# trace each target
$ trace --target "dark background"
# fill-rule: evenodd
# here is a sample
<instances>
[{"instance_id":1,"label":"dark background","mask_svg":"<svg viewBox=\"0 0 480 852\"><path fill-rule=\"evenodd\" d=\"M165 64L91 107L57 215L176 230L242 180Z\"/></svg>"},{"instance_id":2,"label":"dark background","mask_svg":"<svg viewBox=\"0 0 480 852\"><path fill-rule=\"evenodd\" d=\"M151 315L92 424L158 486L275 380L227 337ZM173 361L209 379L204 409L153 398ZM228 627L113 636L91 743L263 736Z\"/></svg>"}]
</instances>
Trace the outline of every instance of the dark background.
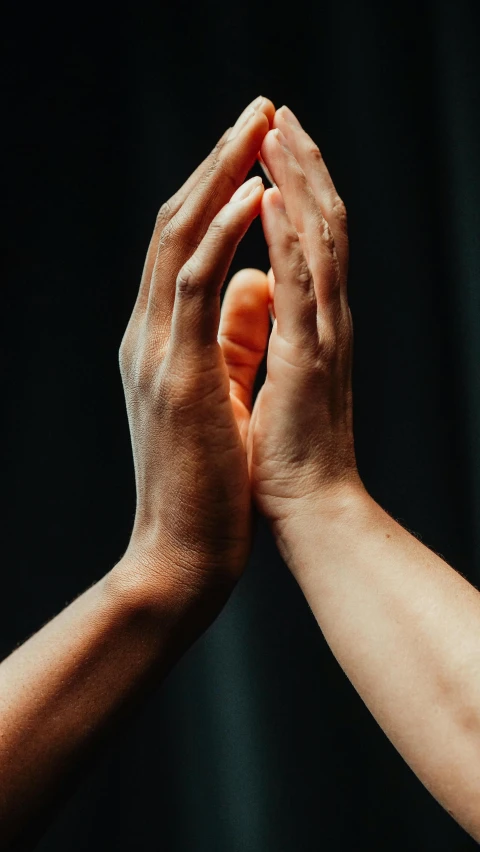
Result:
<instances>
[{"instance_id":1,"label":"dark background","mask_svg":"<svg viewBox=\"0 0 480 852\"><path fill-rule=\"evenodd\" d=\"M292 108L321 148L348 210L351 239L350 297L355 329L354 403L358 462L365 484L379 503L472 581L480 585L480 129L479 106L480 54L475 2L327 2L261 5L257 2L192 4L134 4L108 12L69 5L62 10L17 5L3 30L4 201L1 340L2 348L2 482L5 496L0 607L0 651L6 654L114 565L125 551L133 522L135 498L129 433L117 360L119 344L135 298L146 249L158 206L174 192L251 99L261 93ZM261 524L247 571L223 613L178 665L152 699L107 748L37 847L38 852L156 850L191 852L307 852L311 850L470 850L477 846L431 798L378 727L331 654L300 591L280 559L267 529ZM232 269L270 266L258 220L237 253Z\"/></svg>"}]
</instances>

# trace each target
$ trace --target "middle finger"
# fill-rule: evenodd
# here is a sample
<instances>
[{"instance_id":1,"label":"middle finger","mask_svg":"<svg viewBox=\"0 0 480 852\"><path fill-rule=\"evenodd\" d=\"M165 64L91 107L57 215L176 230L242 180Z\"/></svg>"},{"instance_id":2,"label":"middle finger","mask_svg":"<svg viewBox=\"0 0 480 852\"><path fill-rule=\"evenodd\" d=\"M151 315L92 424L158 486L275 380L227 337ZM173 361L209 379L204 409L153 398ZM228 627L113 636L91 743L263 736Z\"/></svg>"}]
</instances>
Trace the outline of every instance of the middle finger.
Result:
<instances>
[{"instance_id":1,"label":"middle finger","mask_svg":"<svg viewBox=\"0 0 480 852\"><path fill-rule=\"evenodd\" d=\"M240 127L234 126L233 131L223 144L197 182L181 207L164 228L159 238L157 253L151 281L147 311L156 314L169 315L173 307L176 277L180 269L197 248L216 214L230 199L234 192L243 181L254 163L261 143L273 120L274 105L264 97L257 106L240 119Z\"/></svg>"},{"instance_id":2,"label":"middle finger","mask_svg":"<svg viewBox=\"0 0 480 852\"><path fill-rule=\"evenodd\" d=\"M303 169L324 217L327 222L333 234L341 271L342 278L346 279L348 263L348 243L345 207L336 189L319 148L312 138L308 135L292 111L285 104L275 112L274 127L278 127L284 135L292 152Z\"/></svg>"}]
</instances>

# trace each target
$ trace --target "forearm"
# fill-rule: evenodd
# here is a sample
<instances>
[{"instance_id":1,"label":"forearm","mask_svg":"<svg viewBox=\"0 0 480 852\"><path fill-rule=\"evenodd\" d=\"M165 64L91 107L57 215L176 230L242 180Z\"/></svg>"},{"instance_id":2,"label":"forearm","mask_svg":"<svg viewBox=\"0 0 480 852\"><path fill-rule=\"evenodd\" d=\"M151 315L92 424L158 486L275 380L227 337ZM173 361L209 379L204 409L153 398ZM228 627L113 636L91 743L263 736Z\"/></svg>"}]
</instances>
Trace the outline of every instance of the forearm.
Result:
<instances>
[{"instance_id":1,"label":"forearm","mask_svg":"<svg viewBox=\"0 0 480 852\"><path fill-rule=\"evenodd\" d=\"M0 848L5 848L34 819L50 808L62 791L65 781L88 756L122 716L157 683L182 651L187 637L181 637L183 619L181 614L189 605L166 581L146 591L139 566L121 563L103 579L88 590L8 657L0 666Z\"/></svg>"},{"instance_id":2,"label":"forearm","mask_svg":"<svg viewBox=\"0 0 480 852\"><path fill-rule=\"evenodd\" d=\"M359 489L314 519L308 512L278 529L278 544L298 581L337 660L389 738L428 789L473 836L480 840L480 594L463 578L392 519L365 493Z\"/></svg>"}]
</instances>

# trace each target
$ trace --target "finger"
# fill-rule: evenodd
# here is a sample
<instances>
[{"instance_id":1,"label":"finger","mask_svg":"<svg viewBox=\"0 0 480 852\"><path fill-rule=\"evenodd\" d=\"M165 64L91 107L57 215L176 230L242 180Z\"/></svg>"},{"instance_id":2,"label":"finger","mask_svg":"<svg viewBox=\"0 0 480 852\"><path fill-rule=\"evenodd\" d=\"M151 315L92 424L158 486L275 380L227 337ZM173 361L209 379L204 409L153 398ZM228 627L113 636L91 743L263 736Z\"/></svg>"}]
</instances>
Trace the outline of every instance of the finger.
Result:
<instances>
[{"instance_id":1,"label":"finger","mask_svg":"<svg viewBox=\"0 0 480 852\"><path fill-rule=\"evenodd\" d=\"M213 219L243 181L255 161L258 150L273 118L274 106L264 98L256 109L251 108L241 120L241 126L232 129L230 136L214 157L208 169L200 178L180 209L168 222L160 236L155 264L150 285L147 311L156 315L163 324L170 317L175 295L174 283L181 268L198 247Z\"/></svg>"},{"instance_id":2,"label":"finger","mask_svg":"<svg viewBox=\"0 0 480 852\"><path fill-rule=\"evenodd\" d=\"M224 132L210 153L188 178L178 191L166 202L162 206L159 211L147 253L136 303L134 310L143 311L147 304L151 278L157 254L160 235L170 220L180 209L198 182L211 168L223 146L231 134L241 128L242 123L252 110L260 109L266 114L270 126L273 122L274 108L272 102L260 95L250 103L241 114L235 124Z\"/></svg>"},{"instance_id":3,"label":"finger","mask_svg":"<svg viewBox=\"0 0 480 852\"><path fill-rule=\"evenodd\" d=\"M142 311L146 308L151 278L157 254L159 238L163 230L169 221L178 211L202 175L207 172L211 164L226 140L232 128L229 126L210 153L188 178L176 193L162 205L157 215L154 230L149 245L142 274L140 286L134 310Z\"/></svg>"},{"instance_id":4,"label":"finger","mask_svg":"<svg viewBox=\"0 0 480 852\"><path fill-rule=\"evenodd\" d=\"M269 127L273 126L275 112L275 108L271 100L268 99L263 96L258 96L243 110L234 125L226 135L226 140L229 141L234 138L247 122L250 114L253 111L262 111L266 116L269 122Z\"/></svg>"},{"instance_id":5,"label":"finger","mask_svg":"<svg viewBox=\"0 0 480 852\"><path fill-rule=\"evenodd\" d=\"M334 297L338 296L340 279L338 262L332 233L322 213L304 172L288 146L282 132L277 128L267 133L261 148L261 153L280 191L289 218L298 235L305 258L314 278L319 304L326 307Z\"/></svg>"},{"instance_id":6,"label":"finger","mask_svg":"<svg viewBox=\"0 0 480 852\"><path fill-rule=\"evenodd\" d=\"M217 349L220 312L220 292L238 244L259 211L264 188L260 178L255 176L245 183L217 215L211 224L204 238L194 253L182 267L177 276L171 335L171 346L172 360L186 358L191 366L202 363L202 355L208 355L213 343Z\"/></svg>"},{"instance_id":7,"label":"finger","mask_svg":"<svg viewBox=\"0 0 480 852\"><path fill-rule=\"evenodd\" d=\"M269 288L267 275L260 270L247 268L240 271L233 276L228 286L223 300L218 339L229 372L231 394L239 400L251 412L255 377L266 350L270 328L270 322L268 309L269 301Z\"/></svg>"},{"instance_id":8,"label":"finger","mask_svg":"<svg viewBox=\"0 0 480 852\"><path fill-rule=\"evenodd\" d=\"M316 346L317 340L317 304L312 273L309 268L296 230L290 221L285 208L279 188L265 190L261 210L262 224L268 248L272 270L275 279L274 304L277 326L277 333L293 345L303 348Z\"/></svg>"},{"instance_id":9,"label":"finger","mask_svg":"<svg viewBox=\"0 0 480 852\"><path fill-rule=\"evenodd\" d=\"M345 205L339 196L318 146L306 132L292 111L285 105L275 112L274 126L279 128L286 138L288 145L304 172L322 212L333 234L343 281L346 281L348 268L348 250L347 217Z\"/></svg>"}]
</instances>

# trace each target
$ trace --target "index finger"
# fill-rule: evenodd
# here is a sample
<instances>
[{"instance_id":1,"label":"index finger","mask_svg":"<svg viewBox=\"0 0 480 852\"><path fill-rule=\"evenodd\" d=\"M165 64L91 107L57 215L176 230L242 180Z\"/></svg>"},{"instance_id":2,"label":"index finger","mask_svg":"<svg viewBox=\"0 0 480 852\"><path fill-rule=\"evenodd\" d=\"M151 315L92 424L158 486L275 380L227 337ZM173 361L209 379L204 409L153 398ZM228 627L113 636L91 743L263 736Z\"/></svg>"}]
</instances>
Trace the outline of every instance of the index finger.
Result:
<instances>
[{"instance_id":1,"label":"index finger","mask_svg":"<svg viewBox=\"0 0 480 852\"><path fill-rule=\"evenodd\" d=\"M213 152L210 160L182 205L167 223L159 237L158 246L149 295L149 306L162 304L164 309L170 309L173 304L175 279L180 269L197 248L216 214L230 199L235 190L239 187L254 164L261 144L273 121L275 110L273 103L263 97L256 110L240 118L247 123L234 127L222 146ZM158 291L166 277L169 281L168 292L163 292L160 300Z\"/></svg>"},{"instance_id":2,"label":"index finger","mask_svg":"<svg viewBox=\"0 0 480 852\"><path fill-rule=\"evenodd\" d=\"M250 103L241 114L236 123L225 131L207 156L168 201L163 203L157 215L154 229L147 252L136 302L134 310L141 310L146 307L152 274L157 254L160 235L172 217L178 212L201 177L209 171L219 152L233 131L241 125L242 120L249 110L259 107L267 110L269 123L273 123L274 108L271 102L260 96ZM264 107L262 101L266 102Z\"/></svg>"}]
</instances>

